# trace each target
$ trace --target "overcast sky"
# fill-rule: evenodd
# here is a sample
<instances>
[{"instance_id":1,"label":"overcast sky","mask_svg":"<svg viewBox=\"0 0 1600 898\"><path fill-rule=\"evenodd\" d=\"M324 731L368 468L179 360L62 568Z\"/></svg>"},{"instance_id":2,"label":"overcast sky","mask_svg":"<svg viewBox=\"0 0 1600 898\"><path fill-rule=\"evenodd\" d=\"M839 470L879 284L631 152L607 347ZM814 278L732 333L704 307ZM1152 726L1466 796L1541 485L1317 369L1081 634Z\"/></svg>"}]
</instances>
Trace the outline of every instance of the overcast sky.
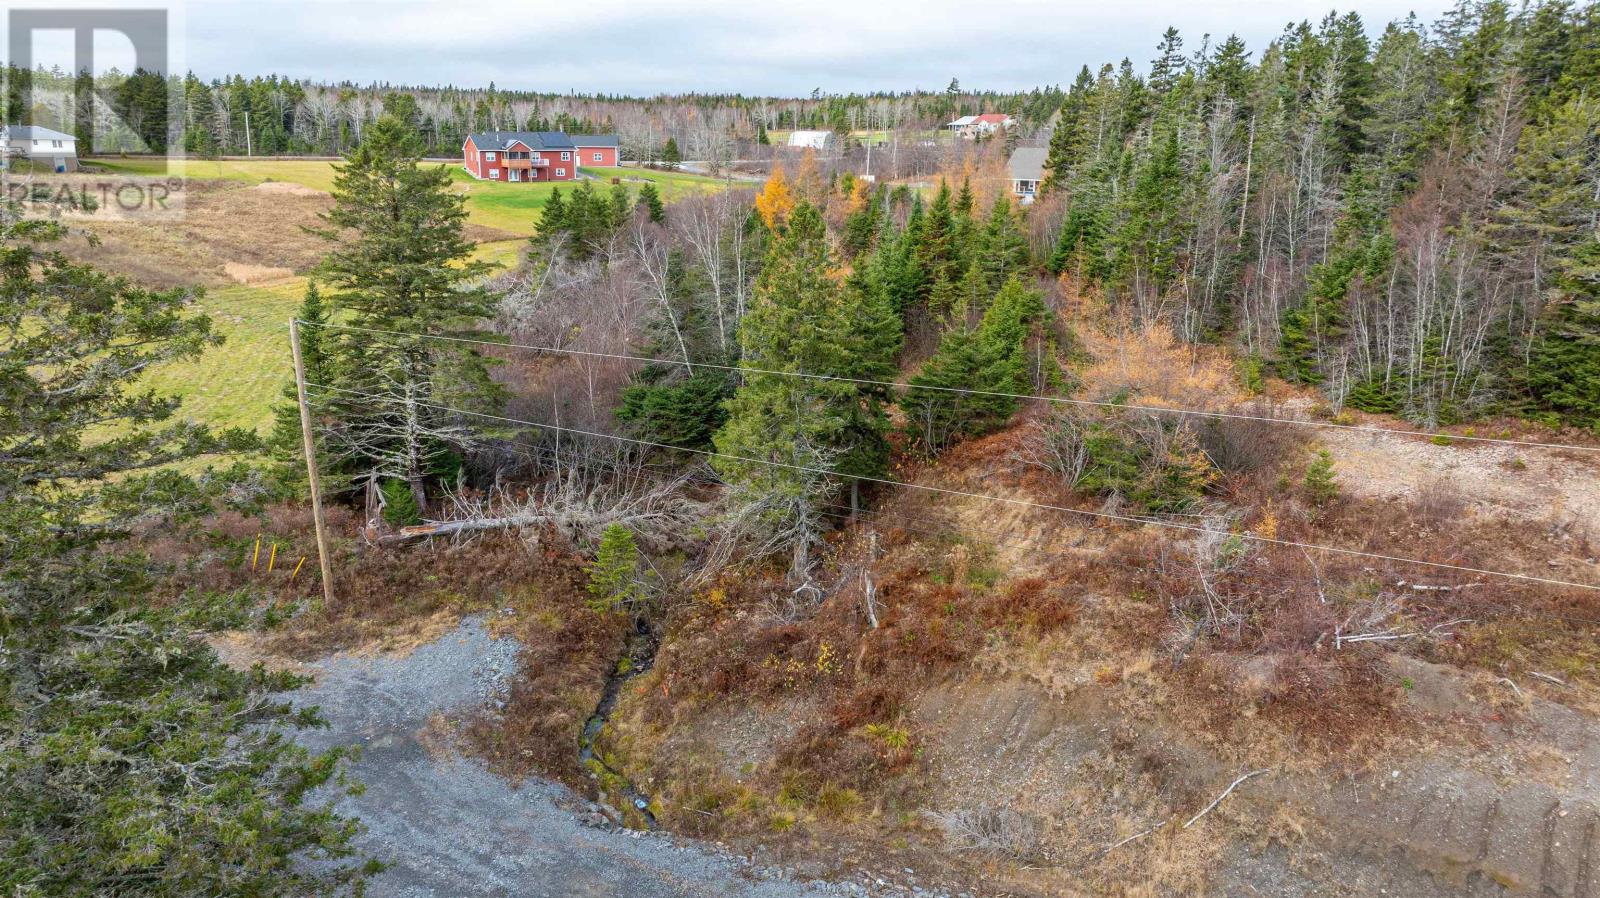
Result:
<instances>
[{"instance_id":1,"label":"overcast sky","mask_svg":"<svg viewBox=\"0 0 1600 898\"><path fill-rule=\"evenodd\" d=\"M1069 82L1080 66L1129 57L1143 70L1163 29L1175 24L1192 52L1207 32L1218 39L1237 32L1256 52L1290 21L1321 19L1330 6L1303 0L1119 0L981 0L959 3L948 0L833 0L758 2L739 0L564 2L544 0L293 2L289 0L187 0L185 64L203 77L276 73L322 80L485 86L641 95L693 91L778 95L944 87L954 75L967 88L1013 89ZM1446 0L1364 0L1340 7L1360 12L1371 33L1412 11L1430 23L1446 8Z\"/></svg>"}]
</instances>

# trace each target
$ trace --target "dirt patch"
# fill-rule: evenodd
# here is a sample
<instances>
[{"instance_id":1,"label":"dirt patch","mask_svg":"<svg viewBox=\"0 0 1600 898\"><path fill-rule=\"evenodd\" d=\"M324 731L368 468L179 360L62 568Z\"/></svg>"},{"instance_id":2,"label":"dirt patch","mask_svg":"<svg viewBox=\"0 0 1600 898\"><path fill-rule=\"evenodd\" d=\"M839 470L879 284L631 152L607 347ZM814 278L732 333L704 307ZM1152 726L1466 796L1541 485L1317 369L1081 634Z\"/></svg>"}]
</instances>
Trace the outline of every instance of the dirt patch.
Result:
<instances>
[{"instance_id":1,"label":"dirt patch","mask_svg":"<svg viewBox=\"0 0 1600 898\"><path fill-rule=\"evenodd\" d=\"M315 197L328 195L326 192L305 186L288 182L267 181L248 188L253 191L274 195L284 195L300 197Z\"/></svg>"},{"instance_id":2,"label":"dirt patch","mask_svg":"<svg viewBox=\"0 0 1600 898\"><path fill-rule=\"evenodd\" d=\"M1465 442L1443 445L1418 438L1327 429L1318 435L1335 459L1341 486L1355 496L1383 499L1414 500L1430 490L1449 489L1476 513L1515 518L1560 528L1593 528L1600 519L1600 453L1548 450Z\"/></svg>"},{"instance_id":3,"label":"dirt patch","mask_svg":"<svg viewBox=\"0 0 1600 898\"><path fill-rule=\"evenodd\" d=\"M224 270L226 274L240 284L255 284L268 283L292 277L296 274L292 268L256 265L229 261L224 264Z\"/></svg>"}]
</instances>

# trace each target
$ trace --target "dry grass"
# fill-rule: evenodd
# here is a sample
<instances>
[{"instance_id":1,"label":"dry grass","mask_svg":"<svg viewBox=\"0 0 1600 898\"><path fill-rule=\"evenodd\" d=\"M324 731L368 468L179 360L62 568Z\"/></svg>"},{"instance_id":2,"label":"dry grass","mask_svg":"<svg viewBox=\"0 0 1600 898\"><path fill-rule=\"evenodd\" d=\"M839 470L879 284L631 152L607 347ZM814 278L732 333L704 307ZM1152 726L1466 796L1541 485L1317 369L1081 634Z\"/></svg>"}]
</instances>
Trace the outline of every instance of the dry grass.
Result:
<instances>
[{"instance_id":1,"label":"dry grass","mask_svg":"<svg viewBox=\"0 0 1600 898\"><path fill-rule=\"evenodd\" d=\"M218 287L242 283L260 283L308 272L328 253L328 243L305 229L324 225L318 216L332 208L332 197L325 192L296 184L269 181L253 185L235 180L190 180L185 185L183 214L155 219L113 219L103 215L87 216L75 223L99 238L98 246L76 239L60 245L70 257L129 277L151 287L203 286ZM507 240L515 235L480 225L468 225L467 238L478 243Z\"/></svg>"},{"instance_id":2,"label":"dry grass","mask_svg":"<svg viewBox=\"0 0 1600 898\"><path fill-rule=\"evenodd\" d=\"M1166 325L1154 324L1141 327L1084 325L1076 330L1083 349L1094 359L1079 372L1083 397L1100 401L1121 397L1133 403L1175 407L1223 409L1244 399L1233 364L1225 348L1182 343Z\"/></svg>"}]
</instances>

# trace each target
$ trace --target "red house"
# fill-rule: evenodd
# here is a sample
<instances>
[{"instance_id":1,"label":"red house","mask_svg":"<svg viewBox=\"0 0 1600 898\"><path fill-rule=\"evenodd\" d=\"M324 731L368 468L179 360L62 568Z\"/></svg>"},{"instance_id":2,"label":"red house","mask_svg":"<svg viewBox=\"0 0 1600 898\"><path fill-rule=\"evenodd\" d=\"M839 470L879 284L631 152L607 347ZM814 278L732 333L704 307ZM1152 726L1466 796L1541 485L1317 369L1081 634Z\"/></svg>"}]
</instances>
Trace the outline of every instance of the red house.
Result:
<instances>
[{"instance_id":1,"label":"red house","mask_svg":"<svg viewBox=\"0 0 1600 898\"><path fill-rule=\"evenodd\" d=\"M560 132L494 131L470 134L463 144L463 167L470 175L481 180L519 182L571 181L577 179L579 167L614 167L620 164L619 139L614 135L570 135Z\"/></svg>"}]
</instances>

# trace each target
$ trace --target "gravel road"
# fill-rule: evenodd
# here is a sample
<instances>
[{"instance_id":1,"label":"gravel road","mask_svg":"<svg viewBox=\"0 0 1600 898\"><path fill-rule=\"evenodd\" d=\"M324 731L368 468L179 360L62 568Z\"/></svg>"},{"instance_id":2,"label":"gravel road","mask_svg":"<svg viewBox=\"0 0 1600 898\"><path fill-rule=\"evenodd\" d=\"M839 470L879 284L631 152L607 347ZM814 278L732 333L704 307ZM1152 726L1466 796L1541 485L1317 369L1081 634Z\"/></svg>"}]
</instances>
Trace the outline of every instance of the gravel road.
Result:
<instances>
[{"instance_id":1,"label":"gravel road","mask_svg":"<svg viewBox=\"0 0 1600 898\"><path fill-rule=\"evenodd\" d=\"M755 896L759 898L866 894L858 883L795 882L709 847L659 835L607 831L583 825L568 808L586 805L566 787L534 780L515 787L471 759L432 756L417 739L433 713L462 711L498 701L515 666L516 641L490 638L481 619L467 619L454 632L403 657L334 656L304 669L317 680L295 696L300 703L320 706L329 728L304 731L300 741L316 749L351 743L364 747L352 773L366 786L362 796L343 798L340 811L360 818L367 825L361 846L391 865L369 888L374 898L420 898L426 896L625 896L640 898L688 896Z\"/></svg>"}]
</instances>

